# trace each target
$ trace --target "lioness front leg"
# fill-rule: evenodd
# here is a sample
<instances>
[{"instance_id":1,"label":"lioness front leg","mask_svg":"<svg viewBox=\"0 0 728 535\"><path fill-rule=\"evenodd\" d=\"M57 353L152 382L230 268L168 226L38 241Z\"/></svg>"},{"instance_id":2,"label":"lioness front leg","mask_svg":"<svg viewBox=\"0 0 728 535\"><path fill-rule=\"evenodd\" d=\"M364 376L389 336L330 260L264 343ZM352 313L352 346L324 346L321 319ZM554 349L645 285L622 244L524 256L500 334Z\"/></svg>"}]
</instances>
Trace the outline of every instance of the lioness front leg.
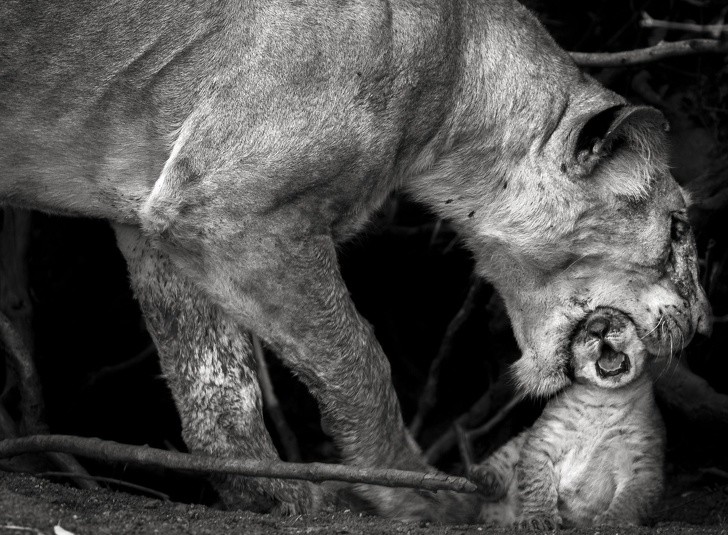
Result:
<instances>
[{"instance_id":1,"label":"lioness front leg","mask_svg":"<svg viewBox=\"0 0 728 535\"><path fill-rule=\"evenodd\" d=\"M188 255L189 249L159 240L175 255L175 261L213 296L227 312L266 341L307 386L319 404L323 428L333 437L346 462L365 467L388 467L421 471L433 470L423 460L418 448L406 432L392 383L389 364L368 323L357 313L339 272L334 244L330 236L310 234L287 235L279 230L281 225L267 222L246 233L237 233L234 241L224 242L220 251L211 238L199 257ZM477 507L454 495L423 493L412 490L362 486L361 493L381 514L406 518L449 520L474 517Z\"/></svg>"},{"instance_id":2,"label":"lioness front leg","mask_svg":"<svg viewBox=\"0 0 728 535\"><path fill-rule=\"evenodd\" d=\"M162 370L175 400L182 422L184 440L191 451L223 457L251 459L277 459L278 455L265 427L262 413L260 392L249 334L234 324L193 285L182 275L163 253L153 248L136 228L116 226L117 242L127 261L132 285L145 317L148 329L158 349ZM312 484L269 479L219 476L213 480L225 505L259 511L273 510L293 514L315 511L320 505L321 488Z\"/></svg>"}]
</instances>

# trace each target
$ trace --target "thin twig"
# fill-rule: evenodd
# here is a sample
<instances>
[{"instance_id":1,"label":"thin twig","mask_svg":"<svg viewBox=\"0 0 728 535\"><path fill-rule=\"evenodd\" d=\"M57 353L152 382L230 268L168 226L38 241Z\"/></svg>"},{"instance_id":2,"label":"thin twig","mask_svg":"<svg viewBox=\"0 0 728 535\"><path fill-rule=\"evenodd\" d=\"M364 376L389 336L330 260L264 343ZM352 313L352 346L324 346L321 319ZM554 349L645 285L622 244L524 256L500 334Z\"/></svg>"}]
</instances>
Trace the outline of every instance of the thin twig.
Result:
<instances>
[{"instance_id":1,"label":"thin twig","mask_svg":"<svg viewBox=\"0 0 728 535\"><path fill-rule=\"evenodd\" d=\"M282 410L278 399L275 393L272 381L268 369L260 339L254 333L252 336L253 347L258 369L258 378L263 397L264 405L276 429L277 434L281 442L287 460L293 462L297 462L301 460L301 455L297 439L289 425Z\"/></svg>"},{"instance_id":2,"label":"thin twig","mask_svg":"<svg viewBox=\"0 0 728 535\"><path fill-rule=\"evenodd\" d=\"M481 437L487 434L496 426L503 421L518 404L524 399L522 395L517 395L498 411L492 418L482 425L474 429L469 432L470 437L475 438Z\"/></svg>"},{"instance_id":3,"label":"thin twig","mask_svg":"<svg viewBox=\"0 0 728 535\"><path fill-rule=\"evenodd\" d=\"M719 478L724 480L728 480L728 472L719 468L715 467L708 467L706 468L700 468L698 471L702 474L711 476Z\"/></svg>"},{"instance_id":4,"label":"thin twig","mask_svg":"<svg viewBox=\"0 0 728 535\"><path fill-rule=\"evenodd\" d=\"M425 459L429 464L433 464L441 458L456 442L456 438L455 425L471 426L473 421L478 420L479 422L480 415L487 415L490 411L492 403L492 387L472 405L470 409L458 416L446 432L431 444L426 451L424 455Z\"/></svg>"},{"instance_id":5,"label":"thin twig","mask_svg":"<svg viewBox=\"0 0 728 535\"><path fill-rule=\"evenodd\" d=\"M712 39L691 39L682 41L668 42L662 42L650 47L614 53L596 53L570 52L571 56L578 65L586 67L616 67L643 64L659 61L665 59L705 53L728 53L728 43Z\"/></svg>"},{"instance_id":6,"label":"thin twig","mask_svg":"<svg viewBox=\"0 0 728 535\"><path fill-rule=\"evenodd\" d=\"M0 338L6 350L7 357L12 363L13 369L17 375L21 391L20 409L23 426L29 433L36 433L42 430L44 405L40 388L40 384L32 356L25 343L22 334L6 314L0 310Z\"/></svg>"},{"instance_id":7,"label":"thin twig","mask_svg":"<svg viewBox=\"0 0 728 535\"><path fill-rule=\"evenodd\" d=\"M640 26L644 28L658 28L698 33L705 33L717 38L723 33L728 31L728 25L724 24L711 24L705 25L693 23L677 22L655 19L643 11Z\"/></svg>"},{"instance_id":8,"label":"thin twig","mask_svg":"<svg viewBox=\"0 0 728 535\"><path fill-rule=\"evenodd\" d=\"M0 524L0 530L18 531L25 532L31 532L37 535L46 535L42 531L35 528L26 527L9 524Z\"/></svg>"},{"instance_id":9,"label":"thin twig","mask_svg":"<svg viewBox=\"0 0 728 535\"><path fill-rule=\"evenodd\" d=\"M7 207L3 211L3 225L0 234L0 339L6 350L6 360L17 378L20 395L20 425L12 432L28 434L38 434L47 432L48 428L44 418L45 409L40 379L35 364L33 353L34 346L31 326L32 308L28 286L27 265L26 258L30 240L31 220L31 212ZM74 459L66 454L51 453L46 456L59 468L81 476L88 476L86 470ZM91 489L100 488L95 482L80 478L75 481L80 488ZM11 425L3 425L4 432L12 431Z\"/></svg>"},{"instance_id":10,"label":"thin twig","mask_svg":"<svg viewBox=\"0 0 728 535\"><path fill-rule=\"evenodd\" d=\"M471 441L468 434L460 423L456 422L453 426L457 439L460 456L466 469L468 470L474 465L474 455Z\"/></svg>"},{"instance_id":11,"label":"thin twig","mask_svg":"<svg viewBox=\"0 0 728 535\"><path fill-rule=\"evenodd\" d=\"M156 354L157 350L155 345L151 343L133 357L116 364L103 367L92 373L89 377L86 383L86 387L90 387L96 384L97 382L102 381L111 376L126 370L144 362L148 359Z\"/></svg>"},{"instance_id":12,"label":"thin twig","mask_svg":"<svg viewBox=\"0 0 728 535\"><path fill-rule=\"evenodd\" d=\"M430 365L425 385L418 401L418 408L409 427L410 432L414 437L418 436L427 415L435 405L437 398L437 392L440 370L444 361L451 355L454 338L470 315L474 307L478 295L482 287L482 283L479 278L473 277L467 296L460 308L448 325L437 354Z\"/></svg>"},{"instance_id":13,"label":"thin twig","mask_svg":"<svg viewBox=\"0 0 728 535\"><path fill-rule=\"evenodd\" d=\"M0 438L17 438L17 427L15 423L10 415L2 404L0 402Z\"/></svg>"},{"instance_id":14,"label":"thin twig","mask_svg":"<svg viewBox=\"0 0 728 535\"><path fill-rule=\"evenodd\" d=\"M103 461L123 462L143 466L151 466L197 473L221 473L255 477L291 479L319 482L324 481L339 481L370 484L391 487L404 487L428 490L448 490L460 492L474 492L477 487L465 479L437 472L424 473L391 469L364 468L318 463L291 463L274 460L247 460L225 459L203 455L193 455L173 452L142 446L133 446L99 439L60 435L37 435L28 437L0 441L0 458L40 451L59 451Z\"/></svg>"},{"instance_id":15,"label":"thin twig","mask_svg":"<svg viewBox=\"0 0 728 535\"><path fill-rule=\"evenodd\" d=\"M32 356L23 341L21 335L4 313L0 311L0 337L13 361L21 383L25 385L21 398L21 410L26 429L35 433L44 432L48 429L43 419L44 405L37 374ZM99 488L96 483L82 478L89 473L73 458L61 453L51 453L47 456L57 467L82 476L76 482L79 487L90 490Z\"/></svg>"},{"instance_id":16,"label":"thin twig","mask_svg":"<svg viewBox=\"0 0 728 535\"><path fill-rule=\"evenodd\" d=\"M170 501L169 495L159 491L150 488L114 478L102 476L71 474L66 472L46 471L34 473L35 476L50 477L73 478L84 478L93 480L99 482L111 484L145 493L158 498L164 501Z\"/></svg>"}]
</instances>

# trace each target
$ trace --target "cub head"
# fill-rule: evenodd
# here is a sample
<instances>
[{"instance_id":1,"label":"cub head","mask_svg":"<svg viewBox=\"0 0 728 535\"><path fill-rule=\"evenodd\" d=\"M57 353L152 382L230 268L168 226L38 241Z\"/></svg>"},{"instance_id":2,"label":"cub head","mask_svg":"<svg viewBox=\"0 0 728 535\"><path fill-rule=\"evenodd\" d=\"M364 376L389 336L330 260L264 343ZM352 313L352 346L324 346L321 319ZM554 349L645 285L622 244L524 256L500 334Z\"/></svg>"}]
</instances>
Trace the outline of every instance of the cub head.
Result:
<instances>
[{"instance_id":1,"label":"cub head","mask_svg":"<svg viewBox=\"0 0 728 535\"><path fill-rule=\"evenodd\" d=\"M637 332L636 328L629 318L617 310L606 308L599 308L580 325L571 344L572 359L571 364L574 383L586 384L608 389L614 389L631 383L643 375L647 367L649 355Z\"/></svg>"}]
</instances>

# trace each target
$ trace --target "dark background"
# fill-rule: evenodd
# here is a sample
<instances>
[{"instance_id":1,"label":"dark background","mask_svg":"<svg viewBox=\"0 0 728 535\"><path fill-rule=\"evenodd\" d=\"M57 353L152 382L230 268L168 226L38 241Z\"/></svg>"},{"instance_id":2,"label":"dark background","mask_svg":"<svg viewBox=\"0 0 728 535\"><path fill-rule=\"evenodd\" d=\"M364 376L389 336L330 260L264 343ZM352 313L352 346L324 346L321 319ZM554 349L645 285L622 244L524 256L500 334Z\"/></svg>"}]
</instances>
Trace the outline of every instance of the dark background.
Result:
<instances>
[{"instance_id":1,"label":"dark background","mask_svg":"<svg viewBox=\"0 0 728 535\"><path fill-rule=\"evenodd\" d=\"M179 422L153 352L146 358L135 358L151 344L127 281L126 268L106 222L34 215L29 262L37 358L51 432L105 438L121 442L184 450ZM360 311L372 324L392 364L394 380L407 422L412 417L428 370L450 321L460 308L471 286L471 259L445 224L435 229L435 218L405 198L392 198L366 232L340 248L340 263L351 293ZM605 84L634 101L658 106L671 120L674 149L673 171L677 179L695 194L696 204L692 211L704 279L716 317L728 313L728 281L724 268L728 250L724 229L728 203L725 197L728 137L728 67L723 55L701 55L633 67L588 70ZM724 2L689 0L616 1L611 0L529 2L561 45L573 51L618 51L648 46L662 39L671 40L700 37L694 34L643 29L638 25L643 10L656 19L719 23L727 8ZM508 366L519 354L498 298L487 285L479 290L473 309L453 340L453 347L441 371L437 405L426 420L420 439L425 447L443 433L453 420L502 378ZM722 428L665 411L668 428L668 467L671 478L691 477L694 485L720 492L726 481L705 471L728 470L725 421ZM335 451L319 428L316 406L301 385L271 357L270 364L278 395L307 460L335 460ZM212 501L212 491L198 478L89 463L93 472L142 483L171 494L175 499ZM728 393L728 360L725 356L728 333L725 323L717 322L711 339L699 341L680 357L720 392ZM475 443L478 455L485 454L538 416L539 403L524 402L490 434ZM443 468L457 472L461 465L455 449L439 461ZM495 397L487 420L512 394L506 385Z\"/></svg>"}]
</instances>

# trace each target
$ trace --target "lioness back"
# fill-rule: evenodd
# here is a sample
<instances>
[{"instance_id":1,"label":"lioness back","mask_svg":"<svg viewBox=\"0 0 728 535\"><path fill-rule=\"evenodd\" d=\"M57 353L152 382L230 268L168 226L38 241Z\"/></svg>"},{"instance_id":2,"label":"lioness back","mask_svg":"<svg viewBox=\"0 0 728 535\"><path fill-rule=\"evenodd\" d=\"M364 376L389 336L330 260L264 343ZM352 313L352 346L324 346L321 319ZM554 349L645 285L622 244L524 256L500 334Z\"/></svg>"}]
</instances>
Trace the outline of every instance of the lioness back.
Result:
<instances>
[{"instance_id":1,"label":"lioness back","mask_svg":"<svg viewBox=\"0 0 728 535\"><path fill-rule=\"evenodd\" d=\"M662 492L664 443L663 424L654 400L649 374L644 368L645 352L630 352L629 357L617 351L599 351L597 362L587 356L595 353L583 336L576 340L574 353L576 382L548 402L542 414L532 427L510 441L474 470L473 474L493 500L482 507L480 521L500 525L518 523L530 526L530 521L551 518L556 525L575 526L640 524L647 521Z\"/></svg>"},{"instance_id":2,"label":"lioness back","mask_svg":"<svg viewBox=\"0 0 728 535\"><path fill-rule=\"evenodd\" d=\"M457 56L463 36L453 14L462 8L443 2L414 6L408 3L332 2L307 3L252 1L241 4L224 1L177 3L160 0L145 1L56 3L42 0L32 9L15 2L0 4L0 140L1 198L16 205L139 224L140 213L174 146L193 129L205 145L187 160L190 173L198 175L209 169L235 178L249 196L231 191L242 214L267 214L293 202L306 211L320 211L319 219L343 235L360 222L372 205L377 206L395 187L400 166L408 166L438 131L450 110L461 59Z\"/></svg>"}]
</instances>

